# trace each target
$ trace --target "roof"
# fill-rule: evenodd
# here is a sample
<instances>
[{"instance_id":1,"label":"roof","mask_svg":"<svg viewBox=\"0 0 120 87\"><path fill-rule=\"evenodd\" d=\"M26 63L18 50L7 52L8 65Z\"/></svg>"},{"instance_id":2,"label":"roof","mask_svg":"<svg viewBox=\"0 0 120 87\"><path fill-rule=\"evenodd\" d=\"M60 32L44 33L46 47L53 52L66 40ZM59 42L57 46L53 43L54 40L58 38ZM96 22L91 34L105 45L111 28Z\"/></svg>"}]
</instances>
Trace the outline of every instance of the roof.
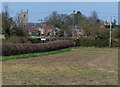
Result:
<instances>
[{"instance_id":1,"label":"roof","mask_svg":"<svg viewBox=\"0 0 120 87\"><path fill-rule=\"evenodd\" d=\"M26 27L27 32L29 30L33 31L37 31L41 28L42 29L51 30L55 30L60 31L60 29L56 27L54 27L50 25L49 26L44 22L40 23L27 23L25 29Z\"/></svg>"}]
</instances>

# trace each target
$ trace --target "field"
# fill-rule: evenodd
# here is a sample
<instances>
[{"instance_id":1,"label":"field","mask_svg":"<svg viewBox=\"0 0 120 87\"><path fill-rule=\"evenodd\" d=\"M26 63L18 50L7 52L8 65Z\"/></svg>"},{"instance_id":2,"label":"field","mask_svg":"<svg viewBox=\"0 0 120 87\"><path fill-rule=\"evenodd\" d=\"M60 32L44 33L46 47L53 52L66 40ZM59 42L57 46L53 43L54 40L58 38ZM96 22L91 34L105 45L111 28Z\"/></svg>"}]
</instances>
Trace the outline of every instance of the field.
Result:
<instances>
[{"instance_id":1,"label":"field","mask_svg":"<svg viewBox=\"0 0 120 87\"><path fill-rule=\"evenodd\" d=\"M2 63L2 75L3 85L47 85L117 85L118 79L118 49L116 48L97 48L93 47L89 48L85 47L81 47L77 48L73 48L69 51L62 53L50 55L43 56L37 57L20 59L16 59L4 61Z\"/></svg>"}]
</instances>

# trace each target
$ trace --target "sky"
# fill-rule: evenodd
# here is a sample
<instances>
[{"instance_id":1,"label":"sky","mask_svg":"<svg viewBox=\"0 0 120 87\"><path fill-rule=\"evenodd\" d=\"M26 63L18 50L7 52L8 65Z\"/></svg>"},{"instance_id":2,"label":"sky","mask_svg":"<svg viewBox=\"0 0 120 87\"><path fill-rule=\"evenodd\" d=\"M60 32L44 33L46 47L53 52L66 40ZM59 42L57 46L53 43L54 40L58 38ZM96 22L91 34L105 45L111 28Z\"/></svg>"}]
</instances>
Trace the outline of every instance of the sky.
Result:
<instances>
[{"instance_id":1,"label":"sky","mask_svg":"<svg viewBox=\"0 0 120 87\"><path fill-rule=\"evenodd\" d=\"M106 19L109 23L110 19L110 16L112 16L114 20L115 17L118 21L118 2L6 2L8 3L4 3L7 4L9 7L9 12L12 17L16 16L17 13L20 12L22 11L20 10L27 11L28 8L29 14L29 22L31 22L35 23L40 22L37 20L44 20L44 18L50 15L53 11L58 11L56 12L66 14L70 14L74 11L73 10L77 11L75 12L79 11L85 15L87 17L91 16L92 11L96 11L98 13L98 17L103 20L106 21Z\"/></svg>"}]
</instances>

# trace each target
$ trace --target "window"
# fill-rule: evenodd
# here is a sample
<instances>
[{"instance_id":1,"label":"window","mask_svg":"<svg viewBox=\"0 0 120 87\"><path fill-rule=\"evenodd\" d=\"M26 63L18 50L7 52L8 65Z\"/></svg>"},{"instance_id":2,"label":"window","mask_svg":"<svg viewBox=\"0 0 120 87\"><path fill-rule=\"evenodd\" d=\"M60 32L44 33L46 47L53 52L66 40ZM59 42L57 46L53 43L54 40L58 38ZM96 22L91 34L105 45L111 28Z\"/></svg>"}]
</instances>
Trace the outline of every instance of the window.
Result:
<instances>
[{"instance_id":1,"label":"window","mask_svg":"<svg viewBox=\"0 0 120 87\"><path fill-rule=\"evenodd\" d=\"M25 15L24 13L24 17L25 19Z\"/></svg>"}]
</instances>

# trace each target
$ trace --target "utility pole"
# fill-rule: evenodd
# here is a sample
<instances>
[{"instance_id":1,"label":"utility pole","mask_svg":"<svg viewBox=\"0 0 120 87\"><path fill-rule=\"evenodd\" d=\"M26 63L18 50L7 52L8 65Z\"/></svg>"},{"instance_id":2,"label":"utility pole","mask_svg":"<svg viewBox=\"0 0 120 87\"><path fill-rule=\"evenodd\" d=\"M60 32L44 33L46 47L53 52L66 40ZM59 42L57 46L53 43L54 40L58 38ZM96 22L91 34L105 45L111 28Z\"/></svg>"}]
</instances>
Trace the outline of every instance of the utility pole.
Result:
<instances>
[{"instance_id":1,"label":"utility pole","mask_svg":"<svg viewBox=\"0 0 120 87\"><path fill-rule=\"evenodd\" d=\"M112 29L112 17L110 17L110 31L109 44L110 48L112 45L112 31L111 33Z\"/></svg>"}]
</instances>

